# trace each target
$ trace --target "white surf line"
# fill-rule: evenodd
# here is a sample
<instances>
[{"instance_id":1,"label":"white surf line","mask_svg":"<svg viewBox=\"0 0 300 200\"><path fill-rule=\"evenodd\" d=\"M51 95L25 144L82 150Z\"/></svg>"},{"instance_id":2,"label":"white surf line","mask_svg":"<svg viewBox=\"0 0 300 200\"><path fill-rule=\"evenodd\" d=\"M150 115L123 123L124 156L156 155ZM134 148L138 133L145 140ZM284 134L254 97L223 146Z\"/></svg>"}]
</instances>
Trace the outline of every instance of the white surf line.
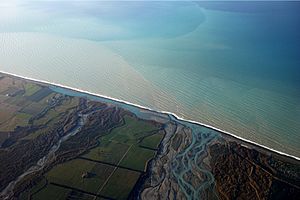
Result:
<instances>
[{"instance_id":1,"label":"white surf line","mask_svg":"<svg viewBox=\"0 0 300 200\"><path fill-rule=\"evenodd\" d=\"M174 113L167 111L159 111L140 105L123 100L103 95L76 88L71 87L57 83L41 80L24 76L18 75L13 73L7 72L0 70L0 74L1 73L9 75L28 80L40 83L51 85L71 90L90 95L94 96L108 99L121 103L133 106L150 111L160 113L166 114L173 115L176 119L188 122L209 128L222 133L225 134L229 135L235 138L249 143L253 145L257 145L258 146L269 150L284 156L290 157L300 161L299 157L282 152L266 146L247 139L241 137L229 132L215 127L210 125L195 121L182 118L178 116Z\"/></svg>"}]
</instances>

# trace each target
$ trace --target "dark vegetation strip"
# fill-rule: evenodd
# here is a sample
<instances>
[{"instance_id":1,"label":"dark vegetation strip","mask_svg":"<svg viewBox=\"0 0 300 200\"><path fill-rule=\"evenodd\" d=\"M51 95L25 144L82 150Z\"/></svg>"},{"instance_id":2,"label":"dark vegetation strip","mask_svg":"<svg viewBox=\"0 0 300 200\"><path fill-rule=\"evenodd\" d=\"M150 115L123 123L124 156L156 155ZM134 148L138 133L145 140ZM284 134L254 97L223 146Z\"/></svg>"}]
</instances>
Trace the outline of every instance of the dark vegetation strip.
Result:
<instances>
[{"instance_id":1,"label":"dark vegetation strip","mask_svg":"<svg viewBox=\"0 0 300 200\"><path fill-rule=\"evenodd\" d=\"M64 188L69 189L83 193L95 196L106 199L111 200L115 200L112 198L108 197L98 194L90 192L87 192L87 191L76 188L69 186L57 183L51 182L50 183L50 184L60 187Z\"/></svg>"},{"instance_id":2,"label":"dark vegetation strip","mask_svg":"<svg viewBox=\"0 0 300 200\"><path fill-rule=\"evenodd\" d=\"M153 148L142 145L139 145L140 148L142 148L154 151L158 151L158 148Z\"/></svg>"},{"instance_id":3,"label":"dark vegetation strip","mask_svg":"<svg viewBox=\"0 0 300 200\"><path fill-rule=\"evenodd\" d=\"M140 192L143 191L146 182L150 177L152 165L152 161L153 163L156 157L155 157L151 159L147 162L146 169L146 171L140 175L139 179L137 181L129 194L127 199L139 199Z\"/></svg>"},{"instance_id":4,"label":"dark vegetation strip","mask_svg":"<svg viewBox=\"0 0 300 200\"><path fill-rule=\"evenodd\" d=\"M46 87L44 87L42 88L27 98L30 100L36 102L38 102L44 98L49 95L53 92L50 88Z\"/></svg>"},{"instance_id":5,"label":"dark vegetation strip","mask_svg":"<svg viewBox=\"0 0 300 200\"><path fill-rule=\"evenodd\" d=\"M37 194L39 192L46 188L46 187L48 184L48 179L45 178L46 181L44 185L36 191L33 193L29 192L29 199L31 200L33 196Z\"/></svg>"},{"instance_id":6,"label":"dark vegetation strip","mask_svg":"<svg viewBox=\"0 0 300 200\"><path fill-rule=\"evenodd\" d=\"M83 157L77 157L80 159L89 161L98 163L108 165L114 167L120 168L133 171L141 173L144 173L144 171L134 169L126 167L125 167L118 165L113 164L105 162L92 159Z\"/></svg>"},{"instance_id":7,"label":"dark vegetation strip","mask_svg":"<svg viewBox=\"0 0 300 200\"><path fill-rule=\"evenodd\" d=\"M144 132L146 131L144 131L136 133L138 134L142 133L141 134L145 133L148 134L140 138L139 144L141 141L142 143L144 139L153 135L158 134L159 131L163 131L165 129L162 127L161 128L154 130Z\"/></svg>"}]
</instances>

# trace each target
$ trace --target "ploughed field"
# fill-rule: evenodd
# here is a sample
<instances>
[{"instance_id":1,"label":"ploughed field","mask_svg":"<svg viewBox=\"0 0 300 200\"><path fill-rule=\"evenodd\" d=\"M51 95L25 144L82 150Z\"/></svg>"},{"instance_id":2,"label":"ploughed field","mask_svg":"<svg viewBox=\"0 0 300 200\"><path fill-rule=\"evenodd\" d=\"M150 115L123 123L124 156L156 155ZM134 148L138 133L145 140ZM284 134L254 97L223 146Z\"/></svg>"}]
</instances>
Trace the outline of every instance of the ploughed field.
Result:
<instances>
[{"instance_id":1,"label":"ploughed field","mask_svg":"<svg viewBox=\"0 0 300 200\"><path fill-rule=\"evenodd\" d=\"M99 199L281 199L297 199L300 195L300 164L298 160L283 156L252 144L247 143L209 128L191 123L178 120L173 116L140 109L136 113L134 109L112 101L91 100L88 95L86 97L72 96L56 92L48 85L27 80L7 75L0 75L0 199Z\"/></svg>"}]
</instances>

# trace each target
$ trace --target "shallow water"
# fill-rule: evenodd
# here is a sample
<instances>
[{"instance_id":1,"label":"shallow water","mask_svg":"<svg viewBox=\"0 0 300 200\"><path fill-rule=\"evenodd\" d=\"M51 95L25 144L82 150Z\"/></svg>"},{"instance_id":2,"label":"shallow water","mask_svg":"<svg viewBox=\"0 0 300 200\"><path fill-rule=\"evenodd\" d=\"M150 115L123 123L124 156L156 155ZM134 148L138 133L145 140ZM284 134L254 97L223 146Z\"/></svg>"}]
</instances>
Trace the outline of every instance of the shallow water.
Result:
<instances>
[{"instance_id":1,"label":"shallow water","mask_svg":"<svg viewBox=\"0 0 300 200\"><path fill-rule=\"evenodd\" d=\"M300 25L299 2L294 2L212 3L172 2L83 2L77 1L65 3L53 2L29 2L15 3L0 3L0 69L12 73L58 83L125 100L159 110L171 111L181 117L208 124L273 148L300 157L300 151L300 68L300 59L298 55L300 51L300 34L297 30Z\"/></svg>"}]
</instances>

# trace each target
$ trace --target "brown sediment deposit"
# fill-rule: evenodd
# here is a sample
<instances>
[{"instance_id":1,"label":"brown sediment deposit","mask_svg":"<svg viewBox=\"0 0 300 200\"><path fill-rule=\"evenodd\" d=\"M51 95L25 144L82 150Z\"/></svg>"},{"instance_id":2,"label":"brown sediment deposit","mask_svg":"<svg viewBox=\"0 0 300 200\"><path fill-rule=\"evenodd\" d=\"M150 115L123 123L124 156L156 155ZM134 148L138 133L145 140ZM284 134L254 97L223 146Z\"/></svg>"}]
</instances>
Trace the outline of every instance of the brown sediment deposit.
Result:
<instances>
[{"instance_id":1,"label":"brown sediment deposit","mask_svg":"<svg viewBox=\"0 0 300 200\"><path fill-rule=\"evenodd\" d=\"M300 164L298 160L286 157L254 145L248 144L228 137L224 137L209 147L211 171L214 175L216 184L216 190L220 199L280 199L284 198L289 199L298 199L300 195Z\"/></svg>"}]
</instances>

